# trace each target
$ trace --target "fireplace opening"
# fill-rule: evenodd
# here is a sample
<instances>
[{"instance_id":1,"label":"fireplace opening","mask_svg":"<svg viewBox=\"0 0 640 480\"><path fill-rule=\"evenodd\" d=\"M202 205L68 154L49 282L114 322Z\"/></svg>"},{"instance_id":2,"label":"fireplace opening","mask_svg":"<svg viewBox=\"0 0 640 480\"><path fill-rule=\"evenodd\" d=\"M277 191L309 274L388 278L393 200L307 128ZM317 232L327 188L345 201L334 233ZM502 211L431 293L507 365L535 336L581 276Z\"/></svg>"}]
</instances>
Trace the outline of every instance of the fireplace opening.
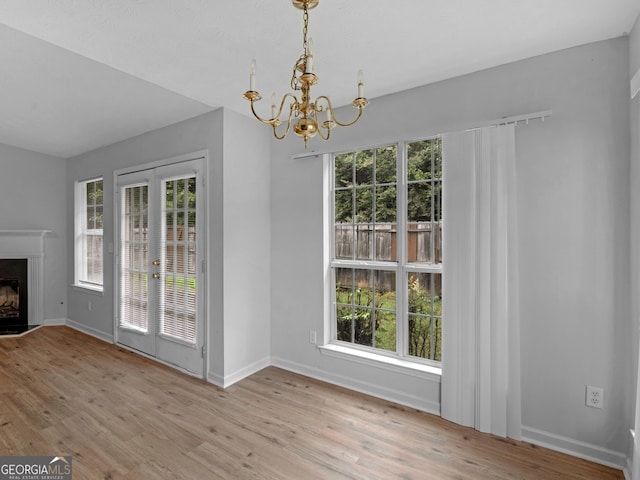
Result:
<instances>
[{"instance_id":1,"label":"fireplace opening","mask_svg":"<svg viewBox=\"0 0 640 480\"><path fill-rule=\"evenodd\" d=\"M30 326L28 315L28 263L27 259L0 259L0 335L17 334L22 333L36 326L34 325Z\"/></svg>"},{"instance_id":2,"label":"fireplace opening","mask_svg":"<svg viewBox=\"0 0 640 480\"><path fill-rule=\"evenodd\" d=\"M20 316L19 305L19 281L16 279L6 279L0 278L0 319L5 319L18 317Z\"/></svg>"}]
</instances>

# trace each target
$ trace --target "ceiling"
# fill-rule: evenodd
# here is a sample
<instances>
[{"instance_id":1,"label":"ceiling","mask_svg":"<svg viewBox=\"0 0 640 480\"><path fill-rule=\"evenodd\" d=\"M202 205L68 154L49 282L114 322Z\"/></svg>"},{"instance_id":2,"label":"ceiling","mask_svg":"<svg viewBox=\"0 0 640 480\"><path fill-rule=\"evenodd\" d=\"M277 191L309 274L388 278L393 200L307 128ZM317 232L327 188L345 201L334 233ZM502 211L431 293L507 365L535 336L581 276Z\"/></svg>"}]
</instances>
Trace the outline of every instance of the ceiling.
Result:
<instances>
[{"instance_id":1,"label":"ceiling","mask_svg":"<svg viewBox=\"0 0 640 480\"><path fill-rule=\"evenodd\" d=\"M302 12L292 7L290 0L0 0L0 143L67 158L189 118L223 106L248 115L248 104L241 95L248 89L248 65L253 57L257 63L256 88L267 99L258 104L266 113L271 92L285 93L294 63L302 52ZM309 30L314 42L314 66L320 80L313 93L329 95L335 106L349 103L356 95L356 72L363 68L366 78L365 96L372 98L552 51L624 35L631 30L640 12L639 0L323 0L310 14Z\"/></svg>"}]
</instances>

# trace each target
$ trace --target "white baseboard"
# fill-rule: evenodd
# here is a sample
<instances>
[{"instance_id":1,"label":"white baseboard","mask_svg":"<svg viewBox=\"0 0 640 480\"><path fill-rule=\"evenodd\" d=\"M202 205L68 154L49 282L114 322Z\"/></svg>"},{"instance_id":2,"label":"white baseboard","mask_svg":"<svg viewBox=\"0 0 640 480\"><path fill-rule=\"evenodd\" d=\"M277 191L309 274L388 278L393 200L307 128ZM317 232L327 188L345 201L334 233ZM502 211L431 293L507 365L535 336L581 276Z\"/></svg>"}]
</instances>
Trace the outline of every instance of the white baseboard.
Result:
<instances>
[{"instance_id":1,"label":"white baseboard","mask_svg":"<svg viewBox=\"0 0 640 480\"><path fill-rule=\"evenodd\" d=\"M67 319L65 318L59 318L57 319L45 319L44 321L44 325L47 326L63 326L67 324Z\"/></svg>"},{"instance_id":2,"label":"white baseboard","mask_svg":"<svg viewBox=\"0 0 640 480\"><path fill-rule=\"evenodd\" d=\"M114 343L114 339L113 334L108 333L104 332L74 321L66 318L66 325L69 327L97 338L108 343Z\"/></svg>"},{"instance_id":3,"label":"white baseboard","mask_svg":"<svg viewBox=\"0 0 640 480\"><path fill-rule=\"evenodd\" d=\"M277 357L272 357L272 365L283 369L352 390L399 404L412 408L436 415L440 416L440 407L439 403L430 401L416 396L410 395L373 384L357 380L337 374L299 364Z\"/></svg>"},{"instance_id":4,"label":"white baseboard","mask_svg":"<svg viewBox=\"0 0 640 480\"><path fill-rule=\"evenodd\" d=\"M600 464L621 470L627 475L628 458L625 454L611 450L595 445L543 431L529 427L522 426L522 440L537 445L574 456L580 458Z\"/></svg>"},{"instance_id":5,"label":"white baseboard","mask_svg":"<svg viewBox=\"0 0 640 480\"><path fill-rule=\"evenodd\" d=\"M226 375L224 377L210 372L207 376L207 380L217 386L222 388L226 388L249 376L271 365L271 361L270 357L266 357L240 369L232 374Z\"/></svg>"}]
</instances>

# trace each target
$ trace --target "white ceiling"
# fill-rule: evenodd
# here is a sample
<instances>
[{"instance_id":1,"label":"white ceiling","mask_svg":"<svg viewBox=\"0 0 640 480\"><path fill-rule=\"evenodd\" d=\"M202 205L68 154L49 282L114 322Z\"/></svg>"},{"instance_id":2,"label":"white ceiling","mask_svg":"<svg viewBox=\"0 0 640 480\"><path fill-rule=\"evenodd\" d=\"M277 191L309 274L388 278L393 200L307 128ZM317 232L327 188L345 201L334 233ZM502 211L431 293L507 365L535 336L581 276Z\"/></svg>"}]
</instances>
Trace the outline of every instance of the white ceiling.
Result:
<instances>
[{"instance_id":1,"label":"white ceiling","mask_svg":"<svg viewBox=\"0 0 640 480\"><path fill-rule=\"evenodd\" d=\"M248 115L248 103L241 96L248 87L248 64L253 57L257 60L257 88L266 99L261 107L267 111L270 92L286 93L293 64L302 52L302 13L285 0L0 0L0 143L67 158L224 106ZM335 105L349 103L356 93L356 71L362 67L366 76L366 97L372 98L552 51L628 34L640 12L639 0L323 0L310 14L309 32L314 41L314 65L320 80L313 93L330 95Z\"/></svg>"}]
</instances>

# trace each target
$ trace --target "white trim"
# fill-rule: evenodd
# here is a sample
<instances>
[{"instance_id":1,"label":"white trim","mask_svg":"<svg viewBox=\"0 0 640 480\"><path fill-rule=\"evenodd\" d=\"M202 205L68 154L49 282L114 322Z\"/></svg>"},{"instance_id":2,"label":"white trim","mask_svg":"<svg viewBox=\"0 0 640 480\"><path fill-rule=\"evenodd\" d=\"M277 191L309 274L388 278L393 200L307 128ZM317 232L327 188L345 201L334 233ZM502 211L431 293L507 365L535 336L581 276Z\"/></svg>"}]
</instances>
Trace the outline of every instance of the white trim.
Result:
<instances>
[{"instance_id":1,"label":"white trim","mask_svg":"<svg viewBox=\"0 0 640 480\"><path fill-rule=\"evenodd\" d=\"M56 319L45 319L44 321L44 325L47 326L65 326L68 319L64 318L58 318Z\"/></svg>"},{"instance_id":2,"label":"white trim","mask_svg":"<svg viewBox=\"0 0 640 480\"><path fill-rule=\"evenodd\" d=\"M238 382L254 374L267 367L271 366L271 357L266 357L264 358L244 367L229 375L222 376L212 373L206 376L207 381L217 386L225 389Z\"/></svg>"},{"instance_id":3,"label":"white trim","mask_svg":"<svg viewBox=\"0 0 640 480\"><path fill-rule=\"evenodd\" d=\"M331 343L323 346L319 346L321 353L329 356L362 364L375 368L379 368L401 374L408 375L423 379L426 378L437 383L441 382L442 369L429 365L388 356L336 344Z\"/></svg>"},{"instance_id":4,"label":"white trim","mask_svg":"<svg viewBox=\"0 0 640 480\"><path fill-rule=\"evenodd\" d=\"M45 255L44 238L47 233L51 233L51 230L18 230L2 229L0 233L2 244L0 252L0 258L7 259L27 259L28 281L28 322L32 325L41 325L44 321L44 259Z\"/></svg>"},{"instance_id":5,"label":"white trim","mask_svg":"<svg viewBox=\"0 0 640 480\"><path fill-rule=\"evenodd\" d=\"M271 365L282 369L355 391L381 399L399 404L435 415L440 415L440 403L428 400L423 396L418 396L407 394L375 384L370 383L300 364L276 357L272 357Z\"/></svg>"},{"instance_id":6,"label":"white trim","mask_svg":"<svg viewBox=\"0 0 640 480\"><path fill-rule=\"evenodd\" d=\"M89 293L93 294L97 296L104 296L104 289L101 287L97 286L93 287L86 284L72 284L71 287L75 290L80 291L85 293Z\"/></svg>"},{"instance_id":7,"label":"white trim","mask_svg":"<svg viewBox=\"0 0 640 480\"><path fill-rule=\"evenodd\" d=\"M624 471L627 467L627 458L624 454L592 444L580 441L533 428L522 426L522 440L526 442L541 446L553 450Z\"/></svg>"},{"instance_id":8,"label":"white trim","mask_svg":"<svg viewBox=\"0 0 640 480\"><path fill-rule=\"evenodd\" d=\"M115 314L113 320L113 342L123 346L118 341L119 315L119 248L120 220L118 216L119 189L118 184L119 176L178 164L193 161L202 161L201 179L204 202L198 206L199 212L198 225L202 225L203 235L200 235L204 247L198 254L198 264L206 266L203 272L200 268L198 272L202 277L202 294L201 313L204 320L203 324L202 339L203 345L196 348L204 348L205 352L202 358L203 366L202 375L196 375L197 378L209 379L210 361L208 312L210 310L211 296L207 287L212 270L208 267L210 249L208 240L209 234L209 201L210 197L209 184L209 149L204 149L175 156L120 169L113 171L113 188L112 203L114 215L113 242L114 247L113 258L113 306ZM180 367L167 363L166 364L183 371ZM166 363L152 356L148 356L162 363ZM192 372L184 370L187 374L194 376ZM210 382L220 386L217 380Z\"/></svg>"},{"instance_id":9,"label":"white trim","mask_svg":"<svg viewBox=\"0 0 640 480\"><path fill-rule=\"evenodd\" d=\"M640 68L635 74L631 80L630 83L631 98L633 99L640 91Z\"/></svg>"},{"instance_id":10,"label":"white trim","mask_svg":"<svg viewBox=\"0 0 640 480\"><path fill-rule=\"evenodd\" d=\"M207 149L196 151L125 168L114 170L113 175L112 206L114 214L113 229L113 239L114 251L112 256L113 260L113 306L115 314L113 320L114 344L118 341L117 334L119 323L119 290L118 285L119 279L118 275L119 267L119 248L120 220L118 217L118 206L119 196L118 177L124 175L193 160L203 159L203 169L202 176L204 183L206 205L203 217L206 222L204 227L208 237L208 212L206 206L208 203L208 184L207 180L209 161L209 154ZM208 289L205 288L205 311L209 304L209 296ZM203 335L205 335L205 346L207 346L207 339L208 332L206 320ZM208 366L208 362L205 362L204 369L204 378L207 377L206 373ZM205 278L205 285L208 278L208 269ZM209 253L207 249L207 257L203 260L207 261ZM209 243L204 239L205 244ZM204 313L206 319L206 310Z\"/></svg>"}]
</instances>

